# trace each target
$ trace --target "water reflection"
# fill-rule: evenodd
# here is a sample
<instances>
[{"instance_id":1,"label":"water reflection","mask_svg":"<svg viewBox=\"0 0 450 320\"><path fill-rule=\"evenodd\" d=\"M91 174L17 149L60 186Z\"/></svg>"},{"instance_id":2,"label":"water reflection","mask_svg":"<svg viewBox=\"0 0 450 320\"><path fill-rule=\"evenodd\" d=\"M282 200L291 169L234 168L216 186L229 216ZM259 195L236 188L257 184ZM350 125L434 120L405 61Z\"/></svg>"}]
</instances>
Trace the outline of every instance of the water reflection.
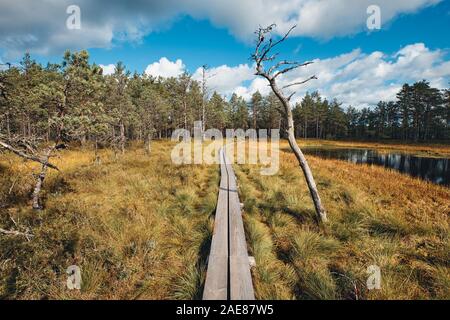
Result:
<instances>
[{"instance_id":1,"label":"water reflection","mask_svg":"<svg viewBox=\"0 0 450 320\"><path fill-rule=\"evenodd\" d=\"M450 170L449 165L450 159L442 158L430 158L398 153L379 153L375 150L369 149L352 149L330 148L303 148L304 153L318 156L323 158L343 160L359 164L372 164L382 166L396 170L414 177L418 177L428 181L443 185L450 186Z\"/></svg>"}]
</instances>

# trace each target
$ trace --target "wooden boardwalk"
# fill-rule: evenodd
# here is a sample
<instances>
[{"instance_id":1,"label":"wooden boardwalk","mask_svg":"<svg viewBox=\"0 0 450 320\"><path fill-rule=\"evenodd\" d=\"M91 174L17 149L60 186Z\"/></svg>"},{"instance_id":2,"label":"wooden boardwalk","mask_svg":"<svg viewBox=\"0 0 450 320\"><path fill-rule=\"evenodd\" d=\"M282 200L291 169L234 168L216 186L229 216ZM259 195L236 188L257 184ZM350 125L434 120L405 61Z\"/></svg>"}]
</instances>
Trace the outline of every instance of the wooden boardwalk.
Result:
<instances>
[{"instance_id":1,"label":"wooden boardwalk","mask_svg":"<svg viewBox=\"0 0 450 320\"><path fill-rule=\"evenodd\" d=\"M255 300L249 261L241 212L241 208L237 190L236 178L232 166L225 153L222 147L219 152L221 176L220 186L216 211L214 229L203 296L203 300Z\"/></svg>"}]
</instances>

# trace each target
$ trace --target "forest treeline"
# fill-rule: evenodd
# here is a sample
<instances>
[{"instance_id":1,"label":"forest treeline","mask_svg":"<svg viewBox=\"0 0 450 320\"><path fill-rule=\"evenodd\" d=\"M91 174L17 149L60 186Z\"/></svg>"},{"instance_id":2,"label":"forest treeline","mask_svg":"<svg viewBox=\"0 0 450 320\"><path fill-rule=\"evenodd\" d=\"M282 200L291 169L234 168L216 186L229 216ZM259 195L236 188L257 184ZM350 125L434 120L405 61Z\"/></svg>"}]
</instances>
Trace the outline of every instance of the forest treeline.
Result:
<instances>
[{"instance_id":1,"label":"forest treeline","mask_svg":"<svg viewBox=\"0 0 450 320\"><path fill-rule=\"evenodd\" d=\"M385 139L394 139L408 141L427 141L450 140L450 89L442 90L431 87L427 81L423 80L412 85L404 84L396 96L397 101L380 101L376 106L357 109L351 106L347 107L344 113L336 101L330 104L327 100L322 100L319 93L307 94L300 105L296 109L298 124L304 123L297 133L306 137L329 138L374 139L380 140Z\"/></svg>"},{"instance_id":2,"label":"forest treeline","mask_svg":"<svg viewBox=\"0 0 450 320\"><path fill-rule=\"evenodd\" d=\"M170 137L173 130L180 128L192 130L194 121L203 120L206 128L224 129L229 128L284 128L285 124L280 112L280 103L274 94L263 96L257 91L248 102L234 93L228 101L216 92L209 92L207 79L196 81L187 72L176 78L156 78L147 75L131 74L121 62L117 63L114 74L104 76L101 66L90 63L87 51L65 53L62 63L43 66L26 54L19 65L3 69L0 73L0 133L5 139L16 136L50 141L56 137L65 141L77 141L83 144L87 141L124 148L127 140L149 140L154 137ZM428 82L422 81L411 85L405 84L397 95L397 101L381 101L375 106L368 108L343 107L337 100L323 99L318 92L308 93L293 109L296 137L335 139L345 138L360 139L400 139L410 141L450 140L450 89L441 91L430 86Z\"/></svg>"}]
</instances>

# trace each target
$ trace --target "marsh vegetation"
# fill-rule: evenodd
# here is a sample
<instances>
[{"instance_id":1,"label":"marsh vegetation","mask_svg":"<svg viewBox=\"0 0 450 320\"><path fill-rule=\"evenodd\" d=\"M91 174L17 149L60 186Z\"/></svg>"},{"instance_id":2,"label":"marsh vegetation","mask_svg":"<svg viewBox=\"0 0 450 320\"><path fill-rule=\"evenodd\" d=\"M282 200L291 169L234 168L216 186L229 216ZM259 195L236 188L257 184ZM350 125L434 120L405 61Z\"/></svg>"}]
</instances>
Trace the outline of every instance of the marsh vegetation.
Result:
<instances>
[{"instance_id":1,"label":"marsh vegetation","mask_svg":"<svg viewBox=\"0 0 450 320\"><path fill-rule=\"evenodd\" d=\"M330 222L325 228L319 228L315 222L314 208L309 198L307 188L296 168L296 162L293 153L282 151L280 173L275 176L262 176L254 174L255 167L249 166L235 166L240 186L240 193L244 206L244 216L250 250L256 261L256 267L253 271L256 295L260 299L449 299L449 228L448 224L450 189L443 187L376 166L361 166L343 161L307 156L315 173L319 190L328 209ZM380 290L367 290L367 268L371 265L380 266L382 278Z\"/></svg>"},{"instance_id":2,"label":"marsh vegetation","mask_svg":"<svg viewBox=\"0 0 450 320\"><path fill-rule=\"evenodd\" d=\"M5 299L86 299L93 298L120 299L201 299L213 226L219 179L218 165L174 165L169 157L174 143L162 140L153 142L152 153L148 155L141 144L134 143L126 153L117 157L109 149L99 150L100 164L96 160L94 150L87 148L62 151L54 161L62 170L50 172L43 194L44 206L43 211L34 211L29 204L34 182L31 173L39 166L20 160L12 154L3 154L0 159L0 228L30 232L33 236L0 235L0 296ZM252 272L257 299L436 299L448 299L450 295L449 252L448 225L450 189L407 176L378 166L360 166L342 161L308 156L308 160L315 173L318 187L329 213L329 222L324 228L317 225L313 204L293 154L282 150L288 149L287 142L281 142L281 169L275 176L261 176L256 165L234 165L239 184L249 251L257 262ZM81 292L66 289L66 268L73 263L81 267L83 281ZM366 289L367 267L374 264L380 266L382 275L381 290Z\"/></svg>"},{"instance_id":3,"label":"marsh vegetation","mask_svg":"<svg viewBox=\"0 0 450 320\"><path fill-rule=\"evenodd\" d=\"M0 297L4 299L193 299L201 297L218 188L219 172L215 166L177 166L172 164L170 154L173 144L166 141L156 141L150 156L145 153L142 147L132 146L127 153L116 158L113 152L108 150L100 151L101 164L96 163L94 151L89 149L68 151L63 151L55 163L63 170L50 173L43 194L45 206L42 211L34 211L29 204L34 180L30 174L37 166L19 160L15 155L2 155L0 159L0 227L5 229L26 230L34 236L30 239L13 235L0 235ZM79 265L82 273L82 290L69 291L65 285L67 277L66 270L69 265Z\"/></svg>"}]
</instances>

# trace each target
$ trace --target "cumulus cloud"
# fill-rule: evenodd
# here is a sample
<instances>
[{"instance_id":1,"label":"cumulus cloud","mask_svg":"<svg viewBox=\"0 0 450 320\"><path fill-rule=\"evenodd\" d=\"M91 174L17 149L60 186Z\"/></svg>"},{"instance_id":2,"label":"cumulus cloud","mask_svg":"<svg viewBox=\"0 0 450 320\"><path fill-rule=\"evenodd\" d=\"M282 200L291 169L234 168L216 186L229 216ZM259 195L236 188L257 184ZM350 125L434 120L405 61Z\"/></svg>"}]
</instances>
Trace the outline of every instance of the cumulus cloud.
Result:
<instances>
[{"instance_id":1,"label":"cumulus cloud","mask_svg":"<svg viewBox=\"0 0 450 320\"><path fill-rule=\"evenodd\" d=\"M441 50L431 50L422 43L417 43L406 46L391 54L375 51L371 53L365 53L358 49L333 57L325 59L315 59L313 64L286 74L279 78L280 86L306 79L312 75L316 75L318 79L295 88L297 93L293 98L294 103L299 101L307 91L320 91L322 95L330 99L336 98L345 105L351 105L361 107L373 105L382 100L394 100L396 94L404 83L418 81L426 78L434 87L445 88L450 80L450 61L445 60L445 53ZM234 92L248 100L254 92L258 91L264 95L269 94L271 89L264 78L254 76L254 66L246 64L242 64L235 66L223 65L207 69L206 76L208 87L211 91L216 91L229 98ZM172 62L163 56L159 61L149 64L144 73L157 77L177 77L185 71L185 66L181 59ZM193 74L193 79L202 81L202 69L198 68ZM101 66L105 72L113 72L115 65Z\"/></svg>"},{"instance_id":2,"label":"cumulus cloud","mask_svg":"<svg viewBox=\"0 0 450 320\"><path fill-rule=\"evenodd\" d=\"M422 43L416 43L404 47L393 54L388 54L378 51L367 54L358 49L338 56L326 59L316 59L313 64L305 68L299 68L279 79L281 86L306 79L312 75L316 75L318 80L311 81L304 85L297 87L297 92L292 101L299 101L306 92L316 90L329 99L336 98L345 104L360 107L374 105L380 100L393 100L403 83L418 81L426 79L434 86L440 88L446 88L450 80L450 61L445 61L445 53L440 50L431 50ZM255 78L246 86L241 84L235 87L233 91L247 99L258 89L263 95L270 92L265 79Z\"/></svg>"},{"instance_id":3,"label":"cumulus cloud","mask_svg":"<svg viewBox=\"0 0 450 320\"><path fill-rule=\"evenodd\" d=\"M174 62L170 61L166 57L162 57L158 62L155 62L147 66L146 71L145 69L145 74L150 75L156 77L166 77L164 78L173 77L177 77L185 71L185 66L180 58Z\"/></svg>"},{"instance_id":4,"label":"cumulus cloud","mask_svg":"<svg viewBox=\"0 0 450 320\"><path fill-rule=\"evenodd\" d=\"M100 68L101 67L103 71L103 75L110 75L114 73L115 71L115 65L113 64L104 65L100 64Z\"/></svg>"},{"instance_id":5,"label":"cumulus cloud","mask_svg":"<svg viewBox=\"0 0 450 320\"><path fill-rule=\"evenodd\" d=\"M24 0L19 1L9 0L1 0L0 5L0 48L4 49L7 57L15 57L26 51L44 55L60 53L67 49L108 48L112 45L113 41L138 41L146 34L150 33L152 28L162 22L168 22L175 13L170 4L173 0L165 1L163 6L160 1L150 0L122 1L118 0L100 0L96 1L84 0L75 1L81 11L81 29L70 30L66 26L66 21L70 15L66 13L66 8L75 3L71 0L48 0L44 1Z\"/></svg>"},{"instance_id":6,"label":"cumulus cloud","mask_svg":"<svg viewBox=\"0 0 450 320\"><path fill-rule=\"evenodd\" d=\"M281 25L286 29L293 23L298 24L297 34L327 38L338 35L343 35L356 32L365 28L368 16L367 9L370 5L376 4L380 7L382 23L386 24L400 14L408 13L412 13L421 8L439 3L442 0L417 0L401 1L381 0L375 2L371 0L298 0L296 8L291 8L296 14L290 16L290 18L283 21Z\"/></svg>"},{"instance_id":7,"label":"cumulus cloud","mask_svg":"<svg viewBox=\"0 0 450 320\"><path fill-rule=\"evenodd\" d=\"M234 92L235 88L240 85L245 81L254 79L254 69L246 64L242 64L234 67L231 67L224 65L218 67L207 69L205 76L208 86L210 90L217 91L224 95L229 95ZM202 80L202 68L199 68L194 72L193 77L194 79L200 81Z\"/></svg>"},{"instance_id":8,"label":"cumulus cloud","mask_svg":"<svg viewBox=\"0 0 450 320\"><path fill-rule=\"evenodd\" d=\"M177 16L184 14L197 18L207 19L217 26L226 28L239 39L249 40L256 26L274 22L278 25L277 32L283 33L294 24L298 25L293 34L298 35L325 38L352 33L364 30L367 17L366 8L373 3L373 0L255 0L251 1L233 0L139 0L133 1L111 0L78 0L77 4L81 10L82 30L70 30L66 28L67 7L72 4L73 0L49 0L45 1L23 0L1 0L0 5L0 48L4 49L8 56L20 55L25 51L42 54L60 53L66 49L102 48L109 47L116 41L138 41L153 30L167 24ZM380 7L384 25L401 14L412 13L423 8L440 2L442 0L412 0L404 1L378 0L377 3Z\"/></svg>"}]
</instances>

